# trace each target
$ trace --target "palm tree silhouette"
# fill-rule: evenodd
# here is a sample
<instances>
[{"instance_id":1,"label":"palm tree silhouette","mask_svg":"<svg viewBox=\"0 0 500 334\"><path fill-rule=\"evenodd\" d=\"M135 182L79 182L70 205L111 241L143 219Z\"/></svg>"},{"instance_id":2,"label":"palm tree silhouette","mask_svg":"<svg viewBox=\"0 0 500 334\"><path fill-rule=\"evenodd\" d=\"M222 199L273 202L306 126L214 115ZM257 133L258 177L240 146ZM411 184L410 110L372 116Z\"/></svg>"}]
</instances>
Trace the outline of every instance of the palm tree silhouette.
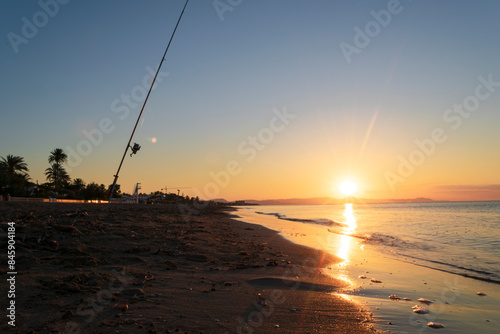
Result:
<instances>
[{"instance_id":1,"label":"palm tree silhouette","mask_svg":"<svg viewBox=\"0 0 500 334\"><path fill-rule=\"evenodd\" d=\"M45 172L46 177L49 181L53 181L54 186L56 193L59 189L59 185L65 182L69 182L69 177L67 173L62 164L67 162L68 157L64 150L60 148L56 148L52 151L51 151L49 156L48 161L51 165L51 167L47 168ZM62 177L64 179L59 179Z\"/></svg>"},{"instance_id":2,"label":"palm tree silhouette","mask_svg":"<svg viewBox=\"0 0 500 334\"><path fill-rule=\"evenodd\" d=\"M67 154L65 153L63 149L59 148L57 148L50 152L50 157L49 155L48 161L50 164L54 163L61 164L61 165L67 162L68 158Z\"/></svg>"},{"instance_id":3,"label":"palm tree silhouette","mask_svg":"<svg viewBox=\"0 0 500 334\"><path fill-rule=\"evenodd\" d=\"M30 179L28 174L29 170L26 163L23 157L11 155L10 154L5 157L1 157L0 164L0 183L4 184L9 192L16 189L15 185L18 185L20 188Z\"/></svg>"},{"instance_id":4,"label":"palm tree silhouette","mask_svg":"<svg viewBox=\"0 0 500 334\"><path fill-rule=\"evenodd\" d=\"M74 178L71 185L73 186L75 190L80 191L84 189L86 185L85 181L80 178Z\"/></svg>"},{"instance_id":5,"label":"palm tree silhouette","mask_svg":"<svg viewBox=\"0 0 500 334\"><path fill-rule=\"evenodd\" d=\"M60 189L60 185L64 183L70 182L70 178L65 169L58 163L53 163L50 167L45 170L45 174L48 181L52 182L56 191L56 192Z\"/></svg>"}]
</instances>

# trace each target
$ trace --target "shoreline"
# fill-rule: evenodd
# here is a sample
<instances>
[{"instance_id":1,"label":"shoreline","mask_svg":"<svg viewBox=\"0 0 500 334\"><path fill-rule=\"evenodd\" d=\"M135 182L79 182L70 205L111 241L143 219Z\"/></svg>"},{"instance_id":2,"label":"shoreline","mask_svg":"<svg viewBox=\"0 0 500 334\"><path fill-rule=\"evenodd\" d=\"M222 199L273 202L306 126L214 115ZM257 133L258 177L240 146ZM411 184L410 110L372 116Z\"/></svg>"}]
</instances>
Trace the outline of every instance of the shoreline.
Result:
<instances>
[{"instance_id":1,"label":"shoreline","mask_svg":"<svg viewBox=\"0 0 500 334\"><path fill-rule=\"evenodd\" d=\"M266 333L279 328L280 333L339 331L347 333L372 333L369 311L350 301L329 293L346 287L346 283L322 273L324 267L338 262L338 258L325 252L293 243L272 230L259 225L243 222L219 208L211 208L187 219L175 205L141 205L113 204L108 212L100 204L16 203L0 203L2 243L6 245L6 222L16 220L16 265L17 269L16 324L15 330L3 321L1 329L14 333L39 332L81 333L92 331L103 333L129 332L148 333L182 332L187 333ZM6 255L2 255L2 269L6 272ZM2 295L6 293L6 283L1 284ZM2 300L1 308L6 309L6 300Z\"/></svg>"},{"instance_id":2,"label":"shoreline","mask_svg":"<svg viewBox=\"0 0 500 334\"><path fill-rule=\"evenodd\" d=\"M473 332L496 333L500 312L495 310L500 298L498 284L478 280L417 265L413 259L397 259L386 254L357 238L329 232L325 226L301 223L300 219L282 220L270 214L263 215L251 212L253 208L238 210L242 220L256 222L276 231L292 242L320 249L345 259L345 262L329 265L324 272L350 283L350 287L341 292L347 297L367 307L373 312L374 328L380 331L395 333L414 333L431 332L435 330L427 327L427 322L439 322L446 326L443 330L463 334ZM415 304L430 309L428 314L414 314L412 308ZM419 297L432 300L429 306L418 301ZM484 292L485 296L477 295L478 291ZM390 299L391 294L401 299ZM404 300L405 296L411 300Z\"/></svg>"}]
</instances>

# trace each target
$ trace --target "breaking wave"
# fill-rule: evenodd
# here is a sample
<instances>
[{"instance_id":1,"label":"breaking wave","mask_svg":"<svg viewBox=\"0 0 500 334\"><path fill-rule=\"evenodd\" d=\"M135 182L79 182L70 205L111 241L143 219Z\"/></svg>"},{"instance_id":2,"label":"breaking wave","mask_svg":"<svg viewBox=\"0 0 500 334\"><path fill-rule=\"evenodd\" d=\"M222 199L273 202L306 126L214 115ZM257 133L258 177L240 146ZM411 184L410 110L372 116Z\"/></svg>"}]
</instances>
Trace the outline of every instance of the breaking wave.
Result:
<instances>
[{"instance_id":1,"label":"breaking wave","mask_svg":"<svg viewBox=\"0 0 500 334\"><path fill-rule=\"evenodd\" d=\"M307 219L291 218L279 213L268 213L257 211L256 212L257 214L268 215L277 217L279 219L297 222L304 223L333 227L334 226L346 226L346 224L334 221L330 219L323 218L313 219Z\"/></svg>"}]
</instances>

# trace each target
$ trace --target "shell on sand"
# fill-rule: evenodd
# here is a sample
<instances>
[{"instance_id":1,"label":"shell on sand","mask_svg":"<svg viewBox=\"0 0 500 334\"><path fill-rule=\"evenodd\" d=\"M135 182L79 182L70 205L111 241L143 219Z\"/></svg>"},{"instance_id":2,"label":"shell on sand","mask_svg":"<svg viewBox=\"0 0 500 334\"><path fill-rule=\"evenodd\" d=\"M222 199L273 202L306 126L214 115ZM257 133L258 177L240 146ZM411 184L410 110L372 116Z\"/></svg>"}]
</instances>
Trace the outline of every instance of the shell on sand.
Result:
<instances>
[{"instance_id":1,"label":"shell on sand","mask_svg":"<svg viewBox=\"0 0 500 334\"><path fill-rule=\"evenodd\" d=\"M421 307L417 305L416 305L412 307L414 313L420 314L424 314L429 313L429 310L423 307Z\"/></svg>"},{"instance_id":2,"label":"shell on sand","mask_svg":"<svg viewBox=\"0 0 500 334\"><path fill-rule=\"evenodd\" d=\"M430 322L426 325L432 328L436 328L436 329L440 328L444 328L444 325L440 324L441 323Z\"/></svg>"},{"instance_id":3,"label":"shell on sand","mask_svg":"<svg viewBox=\"0 0 500 334\"><path fill-rule=\"evenodd\" d=\"M433 302L429 300L424 298L419 298L418 301L425 304L430 304Z\"/></svg>"}]
</instances>

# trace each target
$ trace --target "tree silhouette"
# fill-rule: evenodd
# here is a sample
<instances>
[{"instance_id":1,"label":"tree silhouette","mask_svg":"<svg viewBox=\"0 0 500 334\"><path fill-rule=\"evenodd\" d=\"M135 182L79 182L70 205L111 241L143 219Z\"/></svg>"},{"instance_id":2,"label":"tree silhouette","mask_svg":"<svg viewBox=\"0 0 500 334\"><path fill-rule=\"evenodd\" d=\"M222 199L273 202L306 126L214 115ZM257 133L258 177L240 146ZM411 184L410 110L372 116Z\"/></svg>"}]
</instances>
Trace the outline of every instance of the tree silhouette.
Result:
<instances>
[{"instance_id":1,"label":"tree silhouette","mask_svg":"<svg viewBox=\"0 0 500 334\"><path fill-rule=\"evenodd\" d=\"M86 184L85 181L80 178L76 178L72 180L71 187L75 190L80 191L84 189Z\"/></svg>"},{"instance_id":2,"label":"tree silhouette","mask_svg":"<svg viewBox=\"0 0 500 334\"><path fill-rule=\"evenodd\" d=\"M7 193L14 192L23 188L26 184L30 178L28 174L29 170L26 163L23 157L11 155L10 154L5 157L1 157L0 164L0 187L6 189Z\"/></svg>"},{"instance_id":3,"label":"tree silhouette","mask_svg":"<svg viewBox=\"0 0 500 334\"><path fill-rule=\"evenodd\" d=\"M103 184L99 185L94 182L90 182L85 188L82 192L84 199L89 200L95 200L99 199L103 200L107 198L108 197L107 193L106 188Z\"/></svg>"},{"instance_id":4,"label":"tree silhouette","mask_svg":"<svg viewBox=\"0 0 500 334\"><path fill-rule=\"evenodd\" d=\"M67 162L68 158L67 154L65 153L63 149L59 148L57 148L50 152L50 155L48 159L49 164L56 163L61 165Z\"/></svg>"},{"instance_id":5,"label":"tree silhouette","mask_svg":"<svg viewBox=\"0 0 500 334\"><path fill-rule=\"evenodd\" d=\"M48 181L52 181L56 192L60 190L61 185L70 181L70 178L66 171L62 165L62 164L67 162L68 157L64 150L60 148L56 148L51 151L47 161L52 165L44 171Z\"/></svg>"},{"instance_id":6,"label":"tree silhouette","mask_svg":"<svg viewBox=\"0 0 500 334\"><path fill-rule=\"evenodd\" d=\"M116 184L115 187L112 198L121 198L122 196L121 189L119 184ZM111 192L112 184L108 186L107 193L108 195Z\"/></svg>"},{"instance_id":7,"label":"tree silhouette","mask_svg":"<svg viewBox=\"0 0 500 334\"><path fill-rule=\"evenodd\" d=\"M56 192L59 190L61 185L70 181L70 178L65 169L58 163L53 163L50 167L45 170L45 174L48 181L53 183Z\"/></svg>"}]
</instances>

